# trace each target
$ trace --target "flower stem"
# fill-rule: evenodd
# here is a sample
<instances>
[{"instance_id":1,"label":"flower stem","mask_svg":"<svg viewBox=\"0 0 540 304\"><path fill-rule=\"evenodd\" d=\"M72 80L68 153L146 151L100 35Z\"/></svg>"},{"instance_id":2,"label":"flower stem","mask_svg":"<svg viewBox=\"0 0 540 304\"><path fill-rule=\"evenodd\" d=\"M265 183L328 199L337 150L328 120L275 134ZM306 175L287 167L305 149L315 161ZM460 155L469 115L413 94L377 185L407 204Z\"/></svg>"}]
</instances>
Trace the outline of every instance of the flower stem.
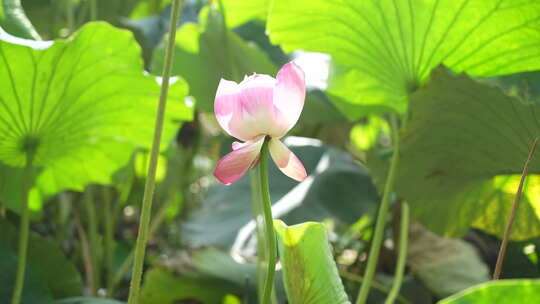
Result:
<instances>
[{"instance_id":1,"label":"flower stem","mask_svg":"<svg viewBox=\"0 0 540 304\"><path fill-rule=\"evenodd\" d=\"M106 292L107 296L111 296L112 286L114 272L114 254L115 250L114 235L114 218L112 214L113 211L111 207L112 197L111 188L104 186L102 188L103 214L104 245L103 252L104 250L104 261L106 277Z\"/></svg>"},{"instance_id":2,"label":"flower stem","mask_svg":"<svg viewBox=\"0 0 540 304\"><path fill-rule=\"evenodd\" d=\"M89 0L90 10L90 20L93 21L97 20L97 14L98 10L97 5L97 0Z\"/></svg>"},{"instance_id":3,"label":"flower stem","mask_svg":"<svg viewBox=\"0 0 540 304\"><path fill-rule=\"evenodd\" d=\"M90 255L93 267L92 272L94 285L93 286L94 288L90 290L90 294L96 297L98 289L101 287L101 267L99 256L99 251L100 245L98 231L98 223L93 192L93 186L88 186L85 191L83 196L83 200L85 208L86 216L87 221L90 246Z\"/></svg>"},{"instance_id":4,"label":"flower stem","mask_svg":"<svg viewBox=\"0 0 540 304\"><path fill-rule=\"evenodd\" d=\"M261 149L259 171L260 187L260 191L262 207L262 211L264 219L266 239L267 243L267 273L263 291L262 304L267 304L271 303L272 290L274 283L276 256L276 238L273 225L273 220L271 207L272 207L269 190L268 173L268 138L265 140Z\"/></svg>"},{"instance_id":5,"label":"flower stem","mask_svg":"<svg viewBox=\"0 0 540 304\"><path fill-rule=\"evenodd\" d=\"M493 280L498 280L500 277L502 269L502 265L504 260L506 250L509 240L511 231L515 218L521 197L523 187L525 179L528 174L529 168L530 163L535 153L538 141L538 138L535 138L530 150L528 157L524 165L522 173L516 194L514 200L512 207L511 214L510 214L499 251L494 272L493 276Z\"/></svg>"},{"instance_id":6,"label":"flower stem","mask_svg":"<svg viewBox=\"0 0 540 304\"><path fill-rule=\"evenodd\" d=\"M165 54L165 62L163 70L160 97L155 125L153 141L150 156L148 171L143 198L138 235L135 248L132 275L128 300L128 304L138 304L140 286L142 277L145 252L148 236L153 196L155 188L155 179L159 153L168 91L169 83L172 67L177 23L179 18L181 2L180 0L173 0L169 27L168 42Z\"/></svg>"},{"instance_id":7,"label":"flower stem","mask_svg":"<svg viewBox=\"0 0 540 304\"><path fill-rule=\"evenodd\" d=\"M368 262L364 276L364 282L360 289L356 304L363 304L366 302L375 272L378 260L384 232L385 225L387 220L390 201L393 191L398 164L399 156L399 138L398 133L397 118L395 114L392 114L390 118L394 148L389 171L386 181L382 200L379 209L372 242L369 254Z\"/></svg>"},{"instance_id":8,"label":"flower stem","mask_svg":"<svg viewBox=\"0 0 540 304\"><path fill-rule=\"evenodd\" d=\"M13 294L11 304L19 304L21 300L24 283L29 233L29 220L28 199L30 187L32 183L32 175L33 157L34 153L32 151L27 153L27 160L24 169L22 191L21 216L19 234L18 254L17 269Z\"/></svg>"},{"instance_id":9,"label":"flower stem","mask_svg":"<svg viewBox=\"0 0 540 304\"><path fill-rule=\"evenodd\" d=\"M364 282L363 278L355 274L347 272L343 270L340 270L339 273L341 277L348 280L357 282L362 283ZM382 293L388 294L391 292L385 286L378 282L374 280L373 279L371 288L377 290ZM397 297L397 301L398 301L404 304L414 304L402 296L398 294Z\"/></svg>"},{"instance_id":10,"label":"flower stem","mask_svg":"<svg viewBox=\"0 0 540 304\"><path fill-rule=\"evenodd\" d=\"M388 296L385 301L385 304L393 304L395 300L398 296L402 284L407 254L408 237L409 221L409 206L407 202L402 202L401 207L400 235L399 244L399 250L395 276L392 287Z\"/></svg>"}]
</instances>

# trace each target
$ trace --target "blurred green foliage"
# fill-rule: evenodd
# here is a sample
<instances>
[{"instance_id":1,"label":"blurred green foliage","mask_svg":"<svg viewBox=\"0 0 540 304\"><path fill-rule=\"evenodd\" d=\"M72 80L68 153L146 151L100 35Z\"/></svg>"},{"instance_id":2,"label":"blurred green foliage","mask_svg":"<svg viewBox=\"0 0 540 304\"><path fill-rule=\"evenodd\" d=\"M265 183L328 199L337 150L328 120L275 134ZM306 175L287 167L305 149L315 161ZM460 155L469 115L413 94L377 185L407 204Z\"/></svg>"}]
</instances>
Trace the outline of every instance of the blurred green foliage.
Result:
<instances>
[{"instance_id":1,"label":"blurred green foliage","mask_svg":"<svg viewBox=\"0 0 540 304\"><path fill-rule=\"evenodd\" d=\"M255 72L274 76L280 66L293 59L305 69L309 87L303 114L285 141L304 163L310 178L299 184L283 176L277 168L270 167L270 187L275 216L284 222L278 225L281 261L273 303L328 303L353 301L361 281L392 146L386 114L400 113L400 165L375 281L368 303L383 303L393 281L399 231L399 201L409 202L415 222L411 224L406 274L397 302L421 304L449 303L534 303L538 284L534 279L484 283L491 273L525 158L533 139L540 134L538 111L540 38L540 4L533 0L428 0L424 1L388 0L184 0L174 51L174 83L170 88L143 288L142 303L257 303L258 261L265 259L257 242L248 177L230 186L219 185L212 175L216 160L230 149L231 139L225 137L213 116L213 99L220 78L238 81ZM15 270L23 168L30 150L36 152L29 202L33 222L23 303L110 304L126 299L135 240L157 104L171 0L0 0L0 255L0 303L9 302ZM503 278L539 278L538 151L532 163L503 269ZM313 59L310 52L326 53L326 59Z\"/></svg>"}]
</instances>

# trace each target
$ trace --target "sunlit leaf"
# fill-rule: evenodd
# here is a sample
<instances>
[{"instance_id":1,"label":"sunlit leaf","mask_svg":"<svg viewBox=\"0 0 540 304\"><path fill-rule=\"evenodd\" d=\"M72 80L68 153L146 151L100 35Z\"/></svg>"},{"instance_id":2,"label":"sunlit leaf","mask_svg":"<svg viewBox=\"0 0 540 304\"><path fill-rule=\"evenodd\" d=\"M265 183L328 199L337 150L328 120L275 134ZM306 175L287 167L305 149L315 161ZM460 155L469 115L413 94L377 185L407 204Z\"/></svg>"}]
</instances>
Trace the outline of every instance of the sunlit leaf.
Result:
<instances>
[{"instance_id":1,"label":"sunlit leaf","mask_svg":"<svg viewBox=\"0 0 540 304\"><path fill-rule=\"evenodd\" d=\"M500 89L477 82L465 76L452 76L443 69L437 69L428 84L413 95L410 118L401 137L402 143L401 156L396 188L398 195L410 202L413 215L431 230L445 235L458 236L463 234L472 226L502 237L517 188L523 166L535 137L540 136L540 111L537 104L526 104L515 98L505 95ZM529 178L524 187L523 195L511 236L515 240L523 240L540 235L540 153L537 152L531 165Z\"/></svg>"},{"instance_id":2,"label":"sunlit leaf","mask_svg":"<svg viewBox=\"0 0 540 304\"><path fill-rule=\"evenodd\" d=\"M140 50L131 33L117 29L104 23L89 23L69 40L60 40L44 50L0 41L0 103L0 162L12 168L20 168L25 165L29 143L35 151L33 165L41 170L37 177L36 186L46 196L65 189L80 190L88 183L110 183L111 174L127 163L136 148L149 148L153 135L155 115L159 94L159 85L155 78L144 74ZM166 148L183 120L191 120L193 108L184 103L188 87L180 78L170 89L169 100L165 122L162 148ZM18 199L13 199L13 193L1 192L0 198L9 208L18 209ZM1 185L7 182L6 170L2 170L0 177L0 189L20 193L20 189L7 189Z\"/></svg>"},{"instance_id":3,"label":"sunlit leaf","mask_svg":"<svg viewBox=\"0 0 540 304\"><path fill-rule=\"evenodd\" d=\"M282 274L289 303L293 304L344 303L350 303L342 285L323 224L312 222L308 222L292 226L288 226L278 219L274 223L278 238L279 258L282 268Z\"/></svg>"},{"instance_id":4,"label":"sunlit leaf","mask_svg":"<svg viewBox=\"0 0 540 304\"><path fill-rule=\"evenodd\" d=\"M188 23L179 28L176 36L175 55L175 61L173 65L173 74L183 76L190 86L190 95L194 96L198 102L197 107L204 111L213 111L213 103L218 83L221 78L241 81L245 75L250 75L254 73L275 75L277 69L264 53L254 45L246 42L233 32L223 27L223 18L216 9L206 7L201 11L199 19L200 24ZM160 73L162 69L165 44L161 43L154 54L151 70L155 73Z\"/></svg>"},{"instance_id":5,"label":"sunlit leaf","mask_svg":"<svg viewBox=\"0 0 540 304\"><path fill-rule=\"evenodd\" d=\"M438 302L438 304L486 304L497 303L512 304L533 303L540 302L540 280L498 280L478 285L452 296Z\"/></svg>"},{"instance_id":6,"label":"sunlit leaf","mask_svg":"<svg viewBox=\"0 0 540 304\"><path fill-rule=\"evenodd\" d=\"M262 21L266 20L268 12L268 8L270 4L270 0L252 0L248 1L242 0L223 0L223 2L227 24L227 26L232 28L253 20Z\"/></svg>"},{"instance_id":7,"label":"sunlit leaf","mask_svg":"<svg viewBox=\"0 0 540 304\"><path fill-rule=\"evenodd\" d=\"M540 23L540 2L533 0L510 1L506 0L431 0L421 1L399 0L371 0L361 1L339 0L303 0L297 1L275 0L270 10L268 28L272 41L281 45L288 52L298 49L329 53L341 68L340 76L327 91L337 97L336 103L350 119L355 119L370 113L383 111L382 106L404 113L407 107L408 94L426 81L432 69L442 63L456 72L466 72L474 76L486 77L540 69L540 37L538 30Z\"/></svg>"},{"instance_id":8,"label":"sunlit leaf","mask_svg":"<svg viewBox=\"0 0 540 304\"><path fill-rule=\"evenodd\" d=\"M170 4L171 0L146 0L144 1L138 1L131 11L130 18L140 18L160 13L166 6ZM114 2L113 0L108 2Z\"/></svg>"}]
</instances>

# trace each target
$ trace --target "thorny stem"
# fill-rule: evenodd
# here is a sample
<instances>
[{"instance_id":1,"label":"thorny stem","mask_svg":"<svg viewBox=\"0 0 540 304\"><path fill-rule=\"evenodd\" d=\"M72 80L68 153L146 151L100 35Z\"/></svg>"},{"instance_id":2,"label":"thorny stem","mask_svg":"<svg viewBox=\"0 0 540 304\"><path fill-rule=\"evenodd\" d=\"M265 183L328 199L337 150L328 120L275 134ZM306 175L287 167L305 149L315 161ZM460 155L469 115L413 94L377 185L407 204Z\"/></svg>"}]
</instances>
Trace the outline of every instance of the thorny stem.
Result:
<instances>
[{"instance_id":1,"label":"thorny stem","mask_svg":"<svg viewBox=\"0 0 540 304\"><path fill-rule=\"evenodd\" d=\"M385 304L392 304L395 300L399 293L402 284L407 254L408 237L409 223L409 206L407 202L402 202L401 207L400 235L399 244L399 251L394 280L393 283L392 288L386 300L385 299Z\"/></svg>"},{"instance_id":2,"label":"thorny stem","mask_svg":"<svg viewBox=\"0 0 540 304\"><path fill-rule=\"evenodd\" d=\"M397 118L395 114L391 114L390 121L394 148L389 171L385 186L382 200L379 209L368 260L364 277L364 282L360 289L356 304L363 304L366 302L376 269L383 237L385 225L387 219L390 202L394 187L399 158L399 138L398 133Z\"/></svg>"},{"instance_id":3,"label":"thorny stem","mask_svg":"<svg viewBox=\"0 0 540 304\"><path fill-rule=\"evenodd\" d=\"M500 277L502 269L502 265L504 260L506 249L508 244L511 231L519 204L521 197L524 182L528 173L530 163L535 153L538 141L538 137L535 138L530 150L529 154L523 168L522 174L516 194L513 203L511 213L508 220L505 230L503 238L499 251L494 272L493 276L493 280L498 280Z\"/></svg>"},{"instance_id":4,"label":"thorny stem","mask_svg":"<svg viewBox=\"0 0 540 304\"><path fill-rule=\"evenodd\" d=\"M21 216L19 234L17 269L13 294L11 304L19 304L21 300L24 283L27 254L29 231L29 220L28 199L30 187L32 183L32 172L34 153L32 150L31 152L27 152L27 158L25 167L24 167L22 191Z\"/></svg>"},{"instance_id":5,"label":"thorny stem","mask_svg":"<svg viewBox=\"0 0 540 304\"><path fill-rule=\"evenodd\" d=\"M155 188L155 179L164 120L169 84L173 61L175 37L176 35L176 28L180 13L181 0L173 0L169 27L168 42L165 54L165 62L163 70L160 97L155 125L155 128L149 163L148 171L142 205L138 235L134 255L134 261L132 275L128 300L128 304L138 304L140 286L142 278L145 251L148 238L150 220L153 196Z\"/></svg>"},{"instance_id":6,"label":"thorny stem","mask_svg":"<svg viewBox=\"0 0 540 304\"><path fill-rule=\"evenodd\" d=\"M266 138L261 149L259 169L260 191L262 207L262 211L264 219L267 247L266 245L267 253L267 272L262 299L262 304L267 304L271 303L272 290L274 283L276 256L276 238L274 228L273 226L272 207L269 190L268 173L268 138Z\"/></svg>"}]
</instances>

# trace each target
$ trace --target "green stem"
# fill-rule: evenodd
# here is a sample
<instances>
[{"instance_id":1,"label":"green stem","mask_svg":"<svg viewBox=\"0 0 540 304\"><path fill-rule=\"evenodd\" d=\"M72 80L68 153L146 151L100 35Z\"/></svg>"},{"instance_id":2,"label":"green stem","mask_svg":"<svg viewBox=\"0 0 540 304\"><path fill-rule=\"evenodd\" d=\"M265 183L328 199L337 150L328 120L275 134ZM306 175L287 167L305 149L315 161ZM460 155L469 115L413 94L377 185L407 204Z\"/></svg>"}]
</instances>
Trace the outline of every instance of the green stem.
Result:
<instances>
[{"instance_id":1,"label":"green stem","mask_svg":"<svg viewBox=\"0 0 540 304\"><path fill-rule=\"evenodd\" d=\"M349 273L345 271L340 271L339 273L341 277L345 279L361 283L365 282L363 278L355 274ZM381 284L376 281L372 281L372 285L371 288L379 291L383 293L388 294L390 293L390 289L389 291L388 288ZM397 295L397 300L402 303L405 304L414 304L402 296L401 295Z\"/></svg>"},{"instance_id":2,"label":"green stem","mask_svg":"<svg viewBox=\"0 0 540 304\"><path fill-rule=\"evenodd\" d=\"M151 219L149 233L148 232L149 237L153 236L165 219L167 214L168 209L172 206L175 201L173 198L169 198L159 209L154 217ZM131 251L127 258L124 261L120 267L115 274L112 281L112 285L111 290L113 290L120 281L127 271L128 271L129 267L133 261L134 255L134 251Z\"/></svg>"},{"instance_id":3,"label":"green stem","mask_svg":"<svg viewBox=\"0 0 540 304\"><path fill-rule=\"evenodd\" d=\"M75 203L74 208L74 221L75 225L78 235L80 243L81 249L81 253L83 262L83 266L85 270L85 277L86 283L88 287L92 291L96 289L95 287L93 269L93 265L91 256L91 252L89 242L85 231L80 219L80 214L79 209Z\"/></svg>"},{"instance_id":4,"label":"green stem","mask_svg":"<svg viewBox=\"0 0 540 304\"><path fill-rule=\"evenodd\" d=\"M68 2L66 3L65 4L66 24L66 25L68 32L66 36L66 37L70 35L74 31L75 27L75 18L73 10L74 9L72 5Z\"/></svg>"},{"instance_id":5,"label":"green stem","mask_svg":"<svg viewBox=\"0 0 540 304\"><path fill-rule=\"evenodd\" d=\"M399 244L399 249L398 258L397 262L395 275L393 283L392 288L384 304L393 304L399 293L402 284L407 254L408 237L409 221L409 206L407 202L402 202L401 207L400 235Z\"/></svg>"},{"instance_id":6,"label":"green stem","mask_svg":"<svg viewBox=\"0 0 540 304\"><path fill-rule=\"evenodd\" d=\"M101 285L101 275L98 248L99 250L98 225L95 204L92 187L88 187L84 193L83 201L85 207L85 211L88 223L88 229L90 248L90 253L93 269L92 273L93 275L94 289L91 290L91 295L96 297L97 292Z\"/></svg>"},{"instance_id":7,"label":"green stem","mask_svg":"<svg viewBox=\"0 0 540 304\"><path fill-rule=\"evenodd\" d=\"M503 238L499 251L494 272L493 276L493 280L499 280L501 273L506 250L509 240L512 228L521 198L523 188L525 180L528 174L530 164L535 153L537 145L539 139L537 136L534 140L532 145L527 159L524 165L522 173L518 187L512 206L511 213L508 220L505 230Z\"/></svg>"},{"instance_id":8,"label":"green stem","mask_svg":"<svg viewBox=\"0 0 540 304\"><path fill-rule=\"evenodd\" d=\"M184 204L189 188L188 190L191 180L191 175L190 173L193 167L193 160L199 148L200 141L198 134L194 147L188 151L183 150L187 154L182 161L182 166L180 171L183 172L182 179L180 183L182 194L180 203L171 195L169 197L161 206L150 222L150 226L149 237L152 237L164 221L166 218L167 212L174 203L179 203ZM114 276L110 293L112 295L116 286L128 270L133 260L134 251L132 250L116 272ZM125 198L120 200L123 202L127 200L127 195ZM125 197L121 195L120 198Z\"/></svg>"},{"instance_id":9,"label":"green stem","mask_svg":"<svg viewBox=\"0 0 540 304\"><path fill-rule=\"evenodd\" d=\"M30 187L32 183L31 181L32 177L33 155L35 153L29 152L24 170L22 191L21 214L19 237L17 269L13 294L11 304L19 304L21 300L24 283L26 263L29 232L29 221L28 198Z\"/></svg>"},{"instance_id":10,"label":"green stem","mask_svg":"<svg viewBox=\"0 0 540 304\"><path fill-rule=\"evenodd\" d=\"M111 194L112 196L111 189L105 186L103 188L103 218L104 240L104 261L106 277L107 295L108 296L112 295L110 293L112 289L114 265L114 254L115 250L114 246L114 231L113 227L114 227L111 204L112 199Z\"/></svg>"},{"instance_id":11,"label":"green stem","mask_svg":"<svg viewBox=\"0 0 540 304\"><path fill-rule=\"evenodd\" d=\"M89 0L90 8L90 20L92 21L97 20L97 0Z\"/></svg>"},{"instance_id":12,"label":"green stem","mask_svg":"<svg viewBox=\"0 0 540 304\"><path fill-rule=\"evenodd\" d=\"M138 304L140 286L142 278L145 251L148 237L150 220L153 196L155 188L155 179L159 153L167 99L170 75L172 69L176 31L176 26L179 18L181 2L180 0L174 0L172 7L169 27L168 42L167 48L165 54L165 63L163 71L160 97L155 125L155 129L152 146L148 171L143 198L138 235L135 247L133 269L128 300L128 304Z\"/></svg>"},{"instance_id":13,"label":"green stem","mask_svg":"<svg viewBox=\"0 0 540 304\"><path fill-rule=\"evenodd\" d=\"M264 287L264 273L266 262L266 254L265 245L263 241L264 237L264 227L261 223L260 219L262 219L261 203L260 184L259 173L260 169L258 166L249 171L251 192L253 214L253 218L255 222L256 230L255 230L257 238L257 289L258 301L262 303L262 299Z\"/></svg>"},{"instance_id":14,"label":"green stem","mask_svg":"<svg viewBox=\"0 0 540 304\"><path fill-rule=\"evenodd\" d=\"M381 203L379 209L371 247L364 277L364 282L360 289L356 304L363 304L366 302L375 272L378 260L384 233L385 225L387 220L390 201L393 191L398 164L399 156L399 140L397 122L397 118L394 114L390 117L393 139L394 149L387 178Z\"/></svg>"},{"instance_id":15,"label":"green stem","mask_svg":"<svg viewBox=\"0 0 540 304\"><path fill-rule=\"evenodd\" d=\"M273 220L271 207L272 207L269 190L268 173L268 138L266 138L261 149L259 170L260 186L260 191L262 207L262 211L264 219L266 239L267 243L267 271L265 283L263 291L262 304L267 304L271 303L272 288L274 284L275 268L277 255L276 250L276 238L273 225Z\"/></svg>"}]
</instances>

